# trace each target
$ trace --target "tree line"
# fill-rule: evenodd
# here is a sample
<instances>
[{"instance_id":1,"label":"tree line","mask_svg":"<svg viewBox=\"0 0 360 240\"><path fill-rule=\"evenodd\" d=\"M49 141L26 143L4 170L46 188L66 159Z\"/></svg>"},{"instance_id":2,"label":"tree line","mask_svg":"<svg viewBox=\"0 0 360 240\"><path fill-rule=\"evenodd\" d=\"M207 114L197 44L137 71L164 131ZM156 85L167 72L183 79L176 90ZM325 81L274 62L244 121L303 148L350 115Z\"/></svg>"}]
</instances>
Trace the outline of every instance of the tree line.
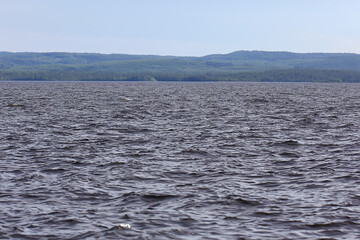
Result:
<instances>
[{"instance_id":1,"label":"tree line","mask_svg":"<svg viewBox=\"0 0 360 240\"><path fill-rule=\"evenodd\" d=\"M4 70L0 71L0 80L49 81L229 81L264 82L360 82L360 72L356 71L338 70L295 69L289 69L287 70L270 70L266 71L230 73L216 72L202 73L198 74L153 72L149 73L144 72L138 73L130 73L126 74L113 72L87 71L24 71Z\"/></svg>"}]
</instances>

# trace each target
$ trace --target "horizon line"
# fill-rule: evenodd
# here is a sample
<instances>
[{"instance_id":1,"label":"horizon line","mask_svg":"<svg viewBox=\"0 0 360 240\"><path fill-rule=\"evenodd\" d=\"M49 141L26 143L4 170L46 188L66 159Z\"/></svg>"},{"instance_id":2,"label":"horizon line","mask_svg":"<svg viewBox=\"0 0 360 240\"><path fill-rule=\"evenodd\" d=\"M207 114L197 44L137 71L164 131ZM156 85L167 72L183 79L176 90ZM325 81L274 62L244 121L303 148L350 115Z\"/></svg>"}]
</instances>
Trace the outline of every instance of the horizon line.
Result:
<instances>
[{"instance_id":1,"label":"horizon line","mask_svg":"<svg viewBox=\"0 0 360 240\"><path fill-rule=\"evenodd\" d=\"M144 56L151 56L172 57L204 57L214 55L227 55L239 52L250 52L283 53L304 54L345 54L360 55L360 53L352 52L299 52L295 51L277 50L238 50L226 53L212 53L204 55L199 56L183 55L159 54L152 54L130 53L115 53L117 52L111 53L92 52L65 51L10 51L2 50L0 53L11 53L15 54L20 53L38 53L42 54L51 53L59 53L80 54L90 54L111 55L123 55Z\"/></svg>"}]
</instances>

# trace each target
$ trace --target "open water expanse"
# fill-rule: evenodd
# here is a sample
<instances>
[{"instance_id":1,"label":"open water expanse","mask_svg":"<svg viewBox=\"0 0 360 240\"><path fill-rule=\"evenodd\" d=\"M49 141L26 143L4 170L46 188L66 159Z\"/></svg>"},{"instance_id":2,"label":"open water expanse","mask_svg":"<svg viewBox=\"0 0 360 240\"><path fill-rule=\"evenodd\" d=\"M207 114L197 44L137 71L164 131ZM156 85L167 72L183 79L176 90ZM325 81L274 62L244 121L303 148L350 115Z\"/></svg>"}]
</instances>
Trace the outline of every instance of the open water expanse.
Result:
<instances>
[{"instance_id":1,"label":"open water expanse","mask_svg":"<svg viewBox=\"0 0 360 240\"><path fill-rule=\"evenodd\" d=\"M131 82L0 82L0 239L244 239L360 239L360 84L270 83L179 83Z\"/></svg>"}]
</instances>

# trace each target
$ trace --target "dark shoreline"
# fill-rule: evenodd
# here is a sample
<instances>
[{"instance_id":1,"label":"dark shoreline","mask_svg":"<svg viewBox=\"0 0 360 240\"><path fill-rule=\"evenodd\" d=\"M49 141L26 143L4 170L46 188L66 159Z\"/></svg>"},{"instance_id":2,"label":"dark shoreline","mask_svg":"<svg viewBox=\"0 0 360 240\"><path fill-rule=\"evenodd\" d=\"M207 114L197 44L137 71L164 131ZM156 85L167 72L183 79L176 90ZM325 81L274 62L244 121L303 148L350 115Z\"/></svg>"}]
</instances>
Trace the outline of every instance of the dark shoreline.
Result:
<instances>
[{"instance_id":1,"label":"dark shoreline","mask_svg":"<svg viewBox=\"0 0 360 240\"><path fill-rule=\"evenodd\" d=\"M332 70L317 70L307 69L305 70L279 70L256 72L247 72L227 74L217 73L212 73L195 75L176 73L171 74L167 73L159 74L146 73L126 74L107 72L52 72L22 71L24 72L12 71L0 71L0 80L33 81L156 81L160 82L165 81L194 82L360 82L360 72L356 71Z\"/></svg>"}]
</instances>

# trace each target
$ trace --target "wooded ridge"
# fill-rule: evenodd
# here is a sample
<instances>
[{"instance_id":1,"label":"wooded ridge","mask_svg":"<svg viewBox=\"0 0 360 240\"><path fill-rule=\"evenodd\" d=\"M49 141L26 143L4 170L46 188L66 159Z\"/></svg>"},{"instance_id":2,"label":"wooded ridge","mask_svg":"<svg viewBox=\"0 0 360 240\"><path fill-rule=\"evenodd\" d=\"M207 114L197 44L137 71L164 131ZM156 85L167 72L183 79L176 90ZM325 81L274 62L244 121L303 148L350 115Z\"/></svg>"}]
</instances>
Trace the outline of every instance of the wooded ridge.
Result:
<instances>
[{"instance_id":1,"label":"wooded ridge","mask_svg":"<svg viewBox=\"0 0 360 240\"><path fill-rule=\"evenodd\" d=\"M188 57L141 55L113 54L81 53L63 53L59 52L41 53L22 53L0 52L0 80L101 80L124 81L273 81L340 82L360 82L360 55L348 53L303 53L281 52L249 51L238 51L228 54L217 54L200 57Z\"/></svg>"}]
</instances>

